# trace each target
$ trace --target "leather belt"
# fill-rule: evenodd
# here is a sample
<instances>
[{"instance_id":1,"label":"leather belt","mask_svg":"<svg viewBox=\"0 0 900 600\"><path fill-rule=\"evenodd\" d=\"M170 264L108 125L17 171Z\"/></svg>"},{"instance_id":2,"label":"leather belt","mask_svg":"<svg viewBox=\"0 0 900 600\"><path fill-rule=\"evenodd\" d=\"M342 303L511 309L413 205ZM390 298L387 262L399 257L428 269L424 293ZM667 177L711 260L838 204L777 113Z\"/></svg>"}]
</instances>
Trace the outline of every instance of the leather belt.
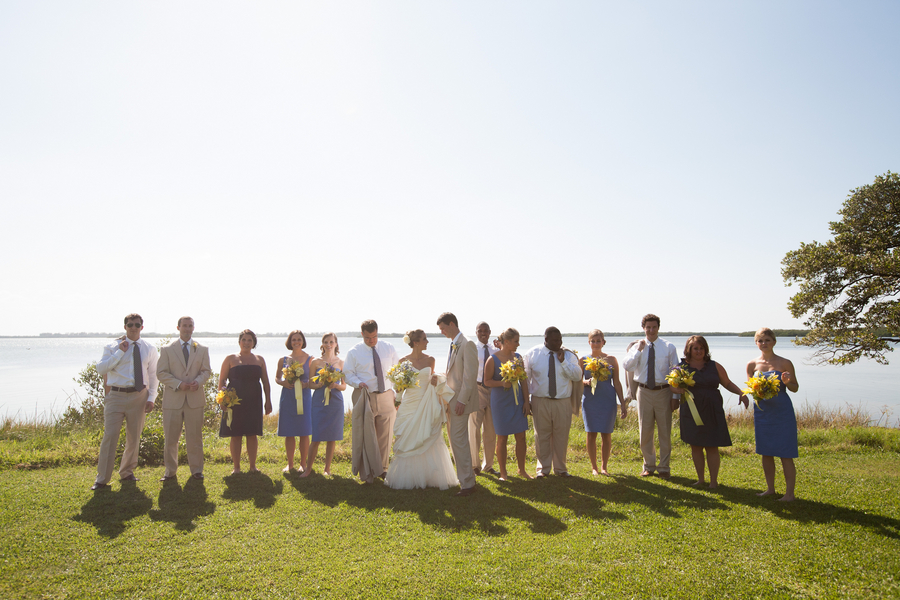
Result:
<instances>
[{"instance_id":1,"label":"leather belt","mask_svg":"<svg viewBox=\"0 0 900 600\"><path fill-rule=\"evenodd\" d=\"M639 387L647 389L652 391L656 391L668 388L669 387L667 384L661 385L654 387L649 387L645 384L641 383L638 383Z\"/></svg>"},{"instance_id":2,"label":"leather belt","mask_svg":"<svg viewBox=\"0 0 900 600\"><path fill-rule=\"evenodd\" d=\"M123 387L111 386L110 389L115 392L128 393L133 393L141 391L145 388L138 389L133 386L131 387Z\"/></svg>"}]
</instances>

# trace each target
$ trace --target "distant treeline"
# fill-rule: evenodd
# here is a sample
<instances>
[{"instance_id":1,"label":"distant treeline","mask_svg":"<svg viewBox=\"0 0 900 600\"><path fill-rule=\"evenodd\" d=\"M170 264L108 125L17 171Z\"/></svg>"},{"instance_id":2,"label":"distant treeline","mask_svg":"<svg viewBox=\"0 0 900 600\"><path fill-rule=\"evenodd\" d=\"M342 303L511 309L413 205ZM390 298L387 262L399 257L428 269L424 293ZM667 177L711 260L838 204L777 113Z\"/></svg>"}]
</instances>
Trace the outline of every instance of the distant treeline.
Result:
<instances>
[{"instance_id":1,"label":"distant treeline","mask_svg":"<svg viewBox=\"0 0 900 600\"><path fill-rule=\"evenodd\" d=\"M78 332L76 333L42 333L37 336L0 336L0 338L29 338L33 337L48 338L116 338L122 336L124 332ZM701 335L706 337L725 336L753 337L756 331L736 332L660 331L660 336L684 337L694 335ZM197 338L238 338L239 332L228 333L196 331L193 335ZM793 329L774 329L776 336L787 337L805 336L809 330ZM607 331L603 333L607 337L625 337L640 338L644 336L643 331L621 332L611 332ZM142 332L142 337L151 338L178 337L178 331L170 333ZM289 332L256 333L258 337L273 338L286 338ZM339 337L360 337L360 331L340 331L334 333ZM379 332L379 337L386 338L402 338L406 333L397 333ZM565 332L563 337L587 337L590 332ZM310 338L322 335L326 332L303 332ZM524 337L541 337L543 332L527 334L520 334ZM428 332L428 337L439 338L442 334ZM493 338L500 332L493 332ZM886 331L883 335L889 335Z\"/></svg>"},{"instance_id":2,"label":"distant treeline","mask_svg":"<svg viewBox=\"0 0 900 600\"><path fill-rule=\"evenodd\" d=\"M777 337L805 337L810 331L806 329L773 329L773 331ZM736 334L740 337L754 337L756 332L754 331L747 331Z\"/></svg>"}]
</instances>

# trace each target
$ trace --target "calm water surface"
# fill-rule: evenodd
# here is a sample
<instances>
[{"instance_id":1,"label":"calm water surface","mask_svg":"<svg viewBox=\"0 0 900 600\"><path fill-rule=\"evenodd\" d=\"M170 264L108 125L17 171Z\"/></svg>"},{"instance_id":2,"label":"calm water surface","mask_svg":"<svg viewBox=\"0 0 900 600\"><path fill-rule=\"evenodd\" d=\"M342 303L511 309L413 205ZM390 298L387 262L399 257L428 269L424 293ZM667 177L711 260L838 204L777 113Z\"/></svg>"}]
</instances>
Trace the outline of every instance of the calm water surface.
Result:
<instances>
[{"instance_id":1,"label":"calm water surface","mask_svg":"<svg viewBox=\"0 0 900 600\"><path fill-rule=\"evenodd\" d=\"M112 341L98 338L19 338L0 340L0 415L45 419L61 414L80 391L73 380L79 370L101 358L104 345ZM883 409L891 412L890 424L897 427L900 416L900 392L896 392L900 374L900 353L891 354L892 363L887 366L867 361L844 367L808 365L809 349L795 347L788 339L781 339L775 352L792 360L796 368L800 391L792 396L796 407L802 407L804 402L830 408L861 407L873 418L881 416ZM724 367L732 380L740 386L745 379L744 371L747 361L759 355L752 338L730 337L709 337L712 357ZM281 388L274 384L274 371L278 358L287 354L283 338L261 338L255 352L265 357L273 387L273 402L276 407ZM219 372L224 356L238 351L237 340L229 338L196 338L199 342L209 347L213 370ZM427 353L435 357L439 371L446 363L450 341L442 337L431 337ZM605 350L621 360L631 338L610 337ZM569 337L563 343L583 356L590 352L586 337ZM358 338L339 338L341 356L362 340ZM523 337L520 346L521 354L544 340L539 337ZM395 346L400 357L409 353L409 348L399 338L384 339ZM681 351L687 338L674 336L667 339ZM315 356L318 352L319 341L310 336L308 352ZM726 406L736 406L737 397L723 390ZM147 338L151 343L159 344L158 338Z\"/></svg>"}]
</instances>

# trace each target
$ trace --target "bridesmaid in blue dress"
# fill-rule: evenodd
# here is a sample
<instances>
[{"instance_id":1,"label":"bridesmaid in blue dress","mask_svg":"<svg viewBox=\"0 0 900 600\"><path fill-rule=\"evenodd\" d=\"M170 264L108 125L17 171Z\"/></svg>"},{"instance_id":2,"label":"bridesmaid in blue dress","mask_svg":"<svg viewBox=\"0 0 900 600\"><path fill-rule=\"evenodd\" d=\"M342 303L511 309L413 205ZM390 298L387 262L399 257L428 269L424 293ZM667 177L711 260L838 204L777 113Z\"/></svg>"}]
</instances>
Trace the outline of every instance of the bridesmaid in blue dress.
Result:
<instances>
[{"instance_id":1,"label":"bridesmaid in blue dress","mask_svg":"<svg viewBox=\"0 0 900 600\"><path fill-rule=\"evenodd\" d=\"M280 398L277 435L285 438L287 465L283 470L284 474L294 471L295 437L299 437L300 461L300 471L306 463L309 444L309 437L312 431L311 412L311 392L308 385L310 377L310 364L311 358L303 349L307 346L304 334L299 330L294 330L289 334L285 343L287 349L292 350L290 355L279 359L276 371L276 382L283 387ZM294 384L288 383L283 377L282 369L296 362L303 364L304 373L301 377L303 414L299 414L295 395Z\"/></svg>"},{"instance_id":2,"label":"bridesmaid in blue dress","mask_svg":"<svg viewBox=\"0 0 900 600\"><path fill-rule=\"evenodd\" d=\"M596 383L596 394L591 391L591 374L585 370L586 358L581 360L584 380L584 389L582 401L582 414L585 430L587 434L586 446L592 466L592 475L604 474L608 476L607 466L611 448L611 435L615 427L616 417L616 398L618 398L623 420L627 414L627 405L624 400L622 388L619 379L619 365L616 358L601 351L606 342L603 332L596 328L589 333L589 342L591 349L591 357L601 359L610 365L611 375L607 380ZM598 472L596 438L599 432L601 436L601 465Z\"/></svg>"},{"instance_id":3,"label":"bridesmaid in blue dress","mask_svg":"<svg viewBox=\"0 0 900 600\"><path fill-rule=\"evenodd\" d=\"M234 388L242 403L232 408L232 423L230 428L227 424L227 417L224 413L220 429L219 437L230 437L230 452L233 464L232 474L240 472L240 460L243 436L247 438L247 445L249 472L258 472L256 461L258 446L257 436L262 435L262 395L260 391L260 382L265 395L265 415L272 412L271 394L265 361L262 357L251 353L257 344L257 337L251 330L245 329L239 336L240 352L226 357L220 370L218 389Z\"/></svg>"},{"instance_id":4,"label":"bridesmaid in blue dress","mask_svg":"<svg viewBox=\"0 0 900 600\"><path fill-rule=\"evenodd\" d=\"M775 494L775 457L780 457L786 484L786 493L779 501L791 501L795 499L796 470L793 459L798 457L798 443L796 417L792 403L785 389L795 393L799 388L792 362L775 354L773 349L777 341L774 332L768 328L762 328L755 333L755 341L762 354L747 364L748 379L758 372L765 374L777 373L782 384L777 396L769 400L759 400L759 408L754 402L754 423L756 443L756 452L761 455L767 490L756 495L763 496Z\"/></svg>"},{"instance_id":5,"label":"bridesmaid in blue dress","mask_svg":"<svg viewBox=\"0 0 900 600\"><path fill-rule=\"evenodd\" d=\"M320 441L326 443L324 475L330 476L332 460L336 441L343 440L345 408L342 393L346 388L346 382L341 380L327 386L330 390L329 404L325 406L325 384L321 382L311 382L310 386L314 391L312 397L312 442L309 448L308 460L305 464L305 470L301 477L308 477L313 471L312 467L316 458ZM338 358L339 348L336 335L330 332L322 336L321 351L322 357L311 362L311 376L315 377L319 370L329 365L338 371L343 371L343 360Z\"/></svg>"},{"instance_id":6,"label":"bridesmaid in blue dress","mask_svg":"<svg viewBox=\"0 0 900 600\"><path fill-rule=\"evenodd\" d=\"M496 449L495 453L499 463L501 481L507 481L507 441L510 434L515 437L515 450L519 475L528 479L533 479L525 470L526 448L526 431L528 427L527 415L530 414L529 396L527 381L516 383L517 393L510 383L501 381L500 366L516 357L521 358L515 351L519 345L519 334L517 330L510 328L500 334L501 349L485 361L483 382L491 391L491 407L496 435Z\"/></svg>"}]
</instances>

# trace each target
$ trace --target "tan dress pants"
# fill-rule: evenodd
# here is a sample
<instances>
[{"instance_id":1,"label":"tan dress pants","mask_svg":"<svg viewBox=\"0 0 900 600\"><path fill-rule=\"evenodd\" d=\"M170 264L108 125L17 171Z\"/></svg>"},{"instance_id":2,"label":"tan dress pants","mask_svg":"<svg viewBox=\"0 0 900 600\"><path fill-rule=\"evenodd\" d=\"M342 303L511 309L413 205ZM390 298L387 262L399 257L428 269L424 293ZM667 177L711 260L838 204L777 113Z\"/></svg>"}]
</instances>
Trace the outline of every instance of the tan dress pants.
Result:
<instances>
[{"instance_id":1,"label":"tan dress pants","mask_svg":"<svg viewBox=\"0 0 900 600\"><path fill-rule=\"evenodd\" d=\"M377 441L382 461L384 472L388 469L392 444L394 423L396 419L397 409L394 404L395 394L392 389L380 394L370 392L370 405L373 412Z\"/></svg>"},{"instance_id":2,"label":"tan dress pants","mask_svg":"<svg viewBox=\"0 0 900 600\"><path fill-rule=\"evenodd\" d=\"M204 407L190 408L186 401L180 409L163 409L163 425L165 437L164 462L165 468L164 477L176 475L178 464L178 447L182 429L184 429L185 447L189 466L191 474L202 473L204 465L204 458L202 438Z\"/></svg>"},{"instance_id":3,"label":"tan dress pants","mask_svg":"<svg viewBox=\"0 0 900 600\"><path fill-rule=\"evenodd\" d=\"M652 472L668 473L670 469L672 417L672 393L669 387L654 391L640 386L637 391L637 407L639 419L640 437L640 445L643 458L643 469ZM659 462L657 465L654 441L654 428L658 429L659 447Z\"/></svg>"},{"instance_id":4,"label":"tan dress pants","mask_svg":"<svg viewBox=\"0 0 900 600\"><path fill-rule=\"evenodd\" d=\"M485 471L493 468L496 438L490 406L490 389L479 384L478 388L480 409L469 414L469 436L471 447L472 466L479 466ZM484 462L479 461L479 452L483 441Z\"/></svg>"},{"instance_id":5,"label":"tan dress pants","mask_svg":"<svg viewBox=\"0 0 900 600\"><path fill-rule=\"evenodd\" d=\"M531 400L535 437L535 450L537 457L536 471L545 475L551 474L551 469L557 473L567 472L566 458L569 434L572 418L572 407L569 397L558 399L553 399L544 397L532 396Z\"/></svg>"},{"instance_id":6,"label":"tan dress pants","mask_svg":"<svg viewBox=\"0 0 900 600\"><path fill-rule=\"evenodd\" d=\"M105 484L109 482L112 475L121 427L124 420L126 432L126 443L119 470L120 479L132 475L138 463L139 442L145 419L145 408L148 396L146 388L143 392L119 392L111 391L106 395L104 405L104 434L98 458L98 471L96 483Z\"/></svg>"}]
</instances>

